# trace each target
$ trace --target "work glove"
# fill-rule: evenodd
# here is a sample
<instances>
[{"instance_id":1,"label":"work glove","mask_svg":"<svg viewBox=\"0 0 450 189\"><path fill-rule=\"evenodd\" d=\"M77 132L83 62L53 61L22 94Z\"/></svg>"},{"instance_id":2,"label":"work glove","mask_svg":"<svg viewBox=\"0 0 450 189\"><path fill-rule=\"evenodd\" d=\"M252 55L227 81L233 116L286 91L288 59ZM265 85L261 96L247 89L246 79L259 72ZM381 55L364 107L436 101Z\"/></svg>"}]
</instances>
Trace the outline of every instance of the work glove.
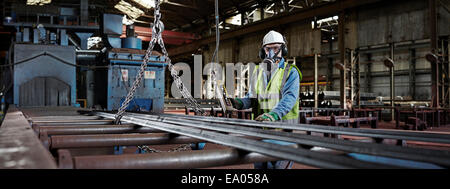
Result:
<instances>
[{"instance_id":1,"label":"work glove","mask_svg":"<svg viewBox=\"0 0 450 189\"><path fill-rule=\"evenodd\" d=\"M258 121L275 121L280 120L277 114L273 112L268 112L270 113L265 113L259 116L254 120Z\"/></svg>"},{"instance_id":2,"label":"work glove","mask_svg":"<svg viewBox=\"0 0 450 189\"><path fill-rule=\"evenodd\" d=\"M234 109L235 107L237 110L241 110L243 107L243 103L240 99L236 98L234 99L230 99L231 103Z\"/></svg>"}]
</instances>

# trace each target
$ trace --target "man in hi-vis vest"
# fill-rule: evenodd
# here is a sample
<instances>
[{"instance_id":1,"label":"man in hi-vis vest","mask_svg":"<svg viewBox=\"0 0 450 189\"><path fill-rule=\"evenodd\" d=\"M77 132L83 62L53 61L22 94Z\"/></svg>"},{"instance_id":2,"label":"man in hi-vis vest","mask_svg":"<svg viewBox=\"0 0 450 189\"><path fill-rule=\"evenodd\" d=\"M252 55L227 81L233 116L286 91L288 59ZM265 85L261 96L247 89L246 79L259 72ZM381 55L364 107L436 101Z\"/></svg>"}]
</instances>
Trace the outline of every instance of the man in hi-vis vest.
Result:
<instances>
[{"instance_id":1,"label":"man in hi-vis vest","mask_svg":"<svg viewBox=\"0 0 450 189\"><path fill-rule=\"evenodd\" d=\"M259 53L259 57L263 60L263 64L256 67L254 74L253 81L255 88L248 93L244 98L237 98L231 100L233 107L239 110L241 109L256 108L256 121L279 121L289 123L299 123L299 88L302 75L299 69L294 65L288 64L283 57L287 55L286 39L281 34L275 31L269 31L264 37L262 47ZM293 162L284 160L282 161L260 163L255 163L255 169L288 169L292 167ZM272 140L264 140L262 141L284 145L289 145L294 143ZM252 103L252 98L257 99L257 103ZM263 68L261 65L267 66L267 68Z\"/></svg>"}]
</instances>

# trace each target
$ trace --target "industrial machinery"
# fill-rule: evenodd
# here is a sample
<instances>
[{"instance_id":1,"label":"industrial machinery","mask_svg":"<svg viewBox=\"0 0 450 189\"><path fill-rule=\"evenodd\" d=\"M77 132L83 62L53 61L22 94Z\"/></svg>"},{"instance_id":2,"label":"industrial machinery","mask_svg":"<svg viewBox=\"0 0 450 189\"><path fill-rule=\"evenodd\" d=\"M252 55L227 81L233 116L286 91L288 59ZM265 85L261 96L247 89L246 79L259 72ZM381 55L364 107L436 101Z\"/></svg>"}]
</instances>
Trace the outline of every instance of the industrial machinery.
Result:
<instances>
[{"instance_id":1,"label":"industrial machinery","mask_svg":"<svg viewBox=\"0 0 450 189\"><path fill-rule=\"evenodd\" d=\"M11 78L13 82L7 103L22 106L78 106L77 101L84 101L84 106L89 108L99 104L102 109L117 110L124 100L145 56L145 52L142 48L142 40L136 36L133 25L126 26L126 34L124 39L123 33L124 27L122 23L123 15L103 14L100 26L87 26L79 25L75 26L59 25L52 23L30 24L10 22L7 26L16 28L16 39L10 50ZM127 110L134 111L149 111L162 114L164 103L164 96L165 58L157 52L153 52L144 75L144 80L135 93L136 97L130 104ZM101 35L101 45L90 49L88 43L93 37Z\"/></svg>"},{"instance_id":2,"label":"industrial machinery","mask_svg":"<svg viewBox=\"0 0 450 189\"><path fill-rule=\"evenodd\" d=\"M36 26L16 26L17 29L15 42L11 47L9 51L10 57L8 62L11 66L10 72L12 84L12 93L7 93L10 97L6 98L8 104L14 104L20 106L71 106L76 104L76 52L75 47L67 45L67 39L66 30L57 28L46 28L41 23Z\"/></svg>"},{"instance_id":3,"label":"industrial machinery","mask_svg":"<svg viewBox=\"0 0 450 189\"><path fill-rule=\"evenodd\" d=\"M78 25L72 25L77 19L75 8L55 7L50 7L46 10L39 7L25 7L19 4L14 4L12 8L11 18L7 21L3 23L3 26L8 27L15 32L15 37L8 51L8 69L5 69L3 74L7 77L3 82L6 103L23 107L26 106L77 106L77 51L80 50L78 43L73 40L72 34L82 34L87 33L92 36L93 31L98 30L98 26ZM27 11L34 11L33 17L34 22L28 22L28 19L21 19L24 15L28 15ZM49 14L38 14L47 11ZM73 46L68 43L72 42Z\"/></svg>"},{"instance_id":4,"label":"industrial machinery","mask_svg":"<svg viewBox=\"0 0 450 189\"><path fill-rule=\"evenodd\" d=\"M96 72L96 86L99 86L95 94L101 94L106 92L106 106L108 110L117 110L124 100L132 84L133 80L139 71L145 52L141 50L123 49L112 49L107 52L108 70L106 71L101 70ZM127 110L138 111L149 111L162 113L164 104L164 86L165 66L164 59L159 53L153 53L151 60L155 62L149 62L146 71L145 69L144 79L140 88L137 89L135 98L131 103ZM99 87L101 86L108 86L106 87Z\"/></svg>"},{"instance_id":5,"label":"industrial machinery","mask_svg":"<svg viewBox=\"0 0 450 189\"><path fill-rule=\"evenodd\" d=\"M74 105L76 100L76 87L75 48L71 46L41 45L40 44L16 44L14 47L14 86L14 104L21 106L67 106Z\"/></svg>"},{"instance_id":6,"label":"industrial machinery","mask_svg":"<svg viewBox=\"0 0 450 189\"><path fill-rule=\"evenodd\" d=\"M105 53L100 56L104 63L108 66L108 70L95 70L95 91L97 103L108 110L116 110L120 107L132 85L135 77L138 73L145 55L145 50L142 50L142 40L136 37L133 26L127 26L126 31L126 38L119 38L120 44L116 37L122 34L122 24L121 15L104 14L103 30L104 34L103 39L108 41L111 46ZM162 113L164 108L164 87L165 67L167 65L163 56L157 52L153 52L151 56L144 74L144 79L140 86L135 93L135 97L126 110L133 111L148 111L156 113Z\"/></svg>"}]
</instances>

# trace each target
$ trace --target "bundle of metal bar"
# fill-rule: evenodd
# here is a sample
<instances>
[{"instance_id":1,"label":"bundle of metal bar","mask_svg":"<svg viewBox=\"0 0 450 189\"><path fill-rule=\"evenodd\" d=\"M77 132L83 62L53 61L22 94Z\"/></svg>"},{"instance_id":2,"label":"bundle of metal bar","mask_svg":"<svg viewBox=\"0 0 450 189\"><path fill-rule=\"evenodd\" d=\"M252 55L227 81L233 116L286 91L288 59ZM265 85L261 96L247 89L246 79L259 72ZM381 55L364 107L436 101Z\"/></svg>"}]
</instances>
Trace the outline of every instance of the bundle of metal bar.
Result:
<instances>
[{"instance_id":1,"label":"bundle of metal bar","mask_svg":"<svg viewBox=\"0 0 450 189\"><path fill-rule=\"evenodd\" d=\"M256 128L228 125L226 124L215 124L183 119L182 122L180 118L150 115L144 115L138 114L135 116L145 120L159 121L166 123L186 126L223 132L236 133L251 136L291 142L311 146L316 146L334 149L354 153L365 153L375 155L419 161L423 161L438 164L446 167L450 167L450 152L425 149L410 148L386 145L348 141L327 138L294 133L278 132Z\"/></svg>"},{"instance_id":2,"label":"bundle of metal bar","mask_svg":"<svg viewBox=\"0 0 450 189\"><path fill-rule=\"evenodd\" d=\"M362 122L367 123L372 127L370 128L377 128L378 126L378 118L376 117L358 117L358 118L340 119L331 118L329 124L333 126L337 126L341 124L344 124L344 127L349 127L347 126L352 125L353 128L359 128L359 127Z\"/></svg>"},{"instance_id":3,"label":"bundle of metal bar","mask_svg":"<svg viewBox=\"0 0 450 189\"><path fill-rule=\"evenodd\" d=\"M180 169L201 168L219 166L233 165L260 162L274 161L278 159L257 153L250 153L233 149L217 149L215 150L206 150L182 152L168 152L145 154L127 154L121 155L87 156L71 157L69 151L59 151L60 157L60 162L59 167L62 168L89 169Z\"/></svg>"},{"instance_id":4,"label":"bundle of metal bar","mask_svg":"<svg viewBox=\"0 0 450 189\"><path fill-rule=\"evenodd\" d=\"M292 147L275 144L239 137L231 136L217 132L172 124L164 123L160 121L152 121L147 119L143 119L137 115L126 114L121 120L131 123L162 130L168 132L188 136L199 139L236 148L239 149L251 152L261 153L261 154L281 159L291 160L316 167L325 168L394 168L395 166L366 162L361 161L343 156L331 156L328 154L301 149L297 149ZM111 119L115 118L113 114L97 112L96 115Z\"/></svg>"},{"instance_id":5,"label":"bundle of metal bar","mask_svg":"<svg viewBox=\"0 0 450 189\"><path fill-rule=\"evenodd\" d=\"M258 122L250 120L245 120L226 118L216 117L194 116L179 115L167 114L162 114L159 116L176 117L183 118L183 120L195 120L207 122L212 123L221 123L230 125L236 125L254 127L261 127L279 129L287 129L304 131L335 134L342 135L346 135L366 137L374 138L389 139L405 140L418 141L438 143L450 144L450 135L446 134L432 133L428 133L408 131L398 131L386 130L376 129L378 130L370 129L358 129L352 128L332 127L316 125L304 124L294 124L266 122Z\"/></svg>"}]
</instances>

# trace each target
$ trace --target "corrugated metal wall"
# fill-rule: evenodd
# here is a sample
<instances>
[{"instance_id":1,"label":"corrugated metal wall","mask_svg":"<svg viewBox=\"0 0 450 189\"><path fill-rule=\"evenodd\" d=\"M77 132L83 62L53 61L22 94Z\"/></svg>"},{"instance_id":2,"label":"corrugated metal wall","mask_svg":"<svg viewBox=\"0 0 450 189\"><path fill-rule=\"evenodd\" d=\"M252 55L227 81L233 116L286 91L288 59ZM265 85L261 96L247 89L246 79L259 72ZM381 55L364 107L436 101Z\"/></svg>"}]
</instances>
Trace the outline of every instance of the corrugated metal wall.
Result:
<instances>
[{"instance_id":1,"label":"corrugated metal wall","mask_svg":"<svg viewBox=\"0 0 450 189\"><path fill-rule=\"evenodd\" d=\"M410 41L429 39L428 6L427 1L417 0L411 0L405 5L404 1L397 3L393 2L387 6L382 4L357 10L356 14L348 15L346 26L346 39L352 41L346 41L346 48L362 47ZM301 57L310 56L316 53L327 55L339 53L337 40L333 42L331 52L329 43L322 45L320 31L313 31L310 22L304 22L284 26L284 34L287 39L289 51L289 57ZM221 42L219 57L224 63L232 62L234 56L238 63L260 62L257 56L263 36L268 31L264 31ZM416 69L423 72L416 74L416 98L421 99L429 99L431 95L431 77L429 73L430 63L425 60L425 54L429 52L429 48L422 46L416 50ZM389 56L389 51L372 53L371 72L376 76L371 79L372 91L381 96L389 96L389 76L382 73L388 73L388 69L383 64L384 59ZM406 74L411 67L409 50L395 50L395 70L404 74L396 77L396 88L395 95L402 96L409 96L409 84L410 76ZM440 35L450 35L450 27L448 27L449 13L439 6L438 26ZM313 76L313 59L297 59L297 65L302 64L304 76ZM329 74L329 60L328 56L322 56L319 60L319 75L327 75L331 78ZM364 85L365 80L364 76L367 64L366 53L361 53L361 84L363 92L368 92L368 87ZM210 44L208 49L204 54L204 62L209 62L215 44ZM339 78L334 78L333 83L334 90L339 90ZM340 63L340 56L333 56L333 63ZM333 65L332 72L334 76L339 75L339 71ZM238 45L233 47L233 40ZM233 52L232 47L239 49Z\"/></svg>"},{"instance_id":2,"label":"corrugated metal wall","mask_svg":"<svg viewBox=\"0 0 450 189\"><path fill-rule=\"evenodd\" d=\"M315 53L320 54L321 52L321 34L320 30L312 30L311 22L306 24L296 24L290 25L286 31L286 37L288 41L289 56L293 57L300 56L311 56L315 54Z\"/></svg>"},{"instance_id":3,"label":"corrugated metal wall","mask_svg":"<svg viewBox=\"0 0 450 189\"><path fill-rule=\"evenodd\" d=\"M321 35L319 30L312 30L311 23L306 23L300 24L299 23L288 26L285 32L281 32L285 35L288 44L289 54L290 57L303 56L309 56L315 53L321 53L321 45L320 43ZM237 57L237 62L241 62L245 63L252 62L256 62L260 61L258 57L258 52L261 47L262 40L266 32L260 32L249 35L243 36L239 39L232 39L223 41L220 43L219 54L219 61L226 63L233 63L233 40L236 40L238 50L234 52ZM203 52L204 61L209 62L215 49L215 43L211 43L206 51Z\"/></svg>"},{"instance_id":4,"label":"corrugated metal wall","mask_svg":"<svg viewBox=\"0 0 450 189\"><path fill-rule=\"evenodd\" d=\"M260 32L253 35L246 36L242 38L239 42L239 52L238 61L241 62L245 63L252 62L258 62L261 60L258 58L258 54L260 47L261 49L262 42L263 36L264 38L265 33Z\"/></svg>"},{"instance_id":5,"label":"corrugated metal wall","mask_svg":"<svg viewBox=\"0 0 450 189\"><path fill-rule=\"evenodd\" d=\"M225 41L221 41L218 55L219 57L219 62L226 63L231 63L232 61L232 40L227 40ZM211 62L212 61L211 59L215 50L215 43L212 43L208 45L209 47L209 49L203 52L203 65L207 65L206 64Z\"/></svg>"},{"instance_id":6,"label":"corrugated metal wall","mask_svg":"<svg viewBox=\"0 0 450 189\"><path fill-rule=\"evenodd\" d=\"M382 76L378 76L381 74L388 74L389 70L383 63L384 59L389 56L389 52L382 52L372 53L371 70L372 75L370 84L372 92L379 96L389 96L390 94L389 88L390 84L390 78L388 75ZM431 93L431 77L429 73L423 74L423 71L428 72L431 66L431 65L425 58L425 54L429 52L429 48L418 48L416 51L416 70L421 71L420 73L416 73L416 89L415 91L417 99L426 100L430 99ZM396 74L408 72L411 67L410 60L411 58L408 50L396 50L394 54L395 68ZM408 74L404 74L399 76L395 76L395 96L409 96L410 79ZM367 56L366 54L362 54L360 58L361 84L361 89L364 93L369 91L365 83L365 70L368 65ZM333 79L333 86L335 90L338 90L340 86L339 79ZM327 67L319 68L319 74L323 74L326 75ZM333 74L337 75L341 72L333 67ZM334 58L334 62L339 62L339 58ZM325 60L320 64L325 64L327 60Z\"/></svg>"},{"instance_id":7,"label":"corrugated metal wall","mask_svg":"<svg viewBox=\"0 0 450 189\"><path fill-rule=\"evenodd\" d=\"M358 44L360 47L365 46L376 45L394 42L399 42L411 40L429 39L429 30L424 28L429 28L428 17L429 19L427 8L427 1L409 1L407 5L403 3L391 4L389 6L377 7L373 7L369 9L358 10Z\"/></svg>"}]
</instances>

